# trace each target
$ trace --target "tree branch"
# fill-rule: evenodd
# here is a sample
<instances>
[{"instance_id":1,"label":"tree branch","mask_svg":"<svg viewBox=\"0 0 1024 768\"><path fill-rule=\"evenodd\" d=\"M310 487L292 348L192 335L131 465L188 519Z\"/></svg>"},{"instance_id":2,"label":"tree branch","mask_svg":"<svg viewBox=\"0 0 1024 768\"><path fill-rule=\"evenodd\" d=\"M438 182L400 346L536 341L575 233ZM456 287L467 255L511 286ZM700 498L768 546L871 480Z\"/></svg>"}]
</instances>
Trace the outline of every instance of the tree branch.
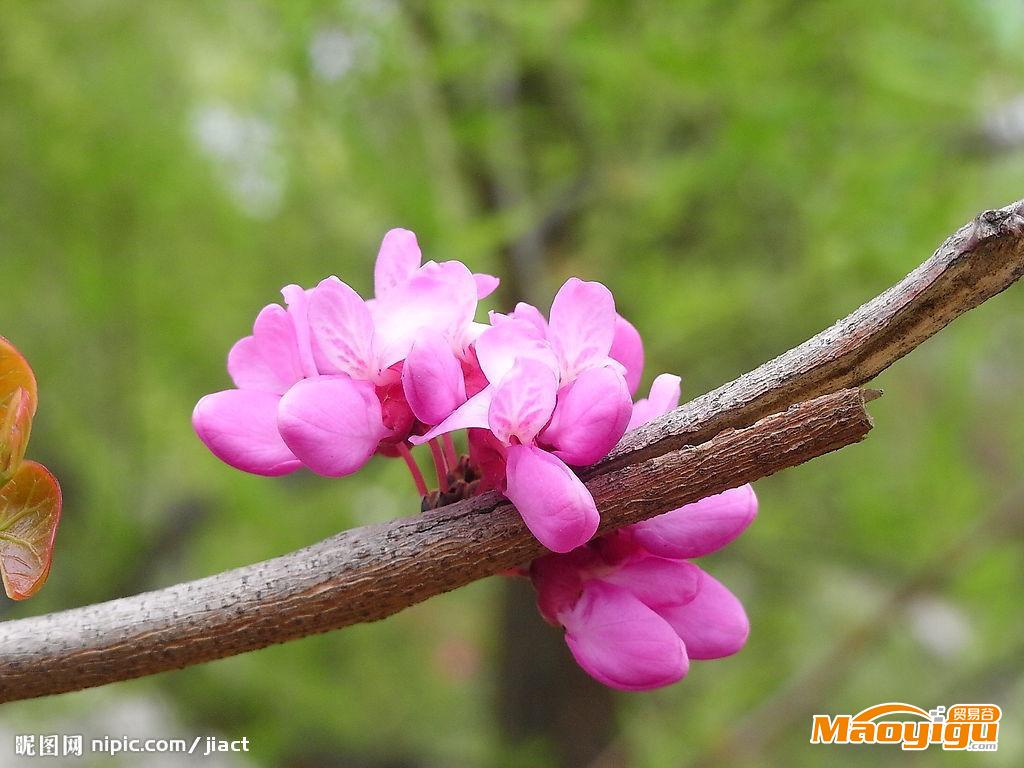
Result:
<instances>
[{"instance_id":1,"label":"tree branch","mask_svg":"<svg viewBox=\"0 0 1024 768\"><path fill-rule=\"evenodd\" d=\"M863 385L961 315L1004 290L1024 274L1024 199L1004 208L983 212L947 239L929 259L894 286L811 339L746 374L678 408L669 415L627 434L610 456L584 474L589 476L685 445L699 443L727 427L752 423L767 414L778 412L796 402L840 389Z\"/></svg>"},{"instance_id":2,"label":"tree branch","mask_svg":"<svg viewBox=\"0 0 1024 768\"><path fill-rule=\"evenodd\" d=\"M0 623L0 702L80 689L183 667L360 622L380 619L420 601L533 558L542 551L509 504L493 493L411 517L350 530L288 555L158 591L33 618ZM862 439L871 427L863 402L876 394L854 390L957 317L1008 286L1024 273L1024 202L984 213L945 242L928 261L895 286L821 334L750 373L627 435L609 458L583 473L602 513L602 532L626 525L797 464Z\"/></svg>"},{"instance_id":3,"label":"tree branch","mask_svg":"<svg viewBox=\"0 0 1024 768\"><path fill-rule=\"evenodd\" d=\"M278 558L162 590L44 616L0 624L0 701L74 690L181 667L360 622L381 619L415 603L528 560L543 552L512 506L493 493L385 524L348 530L315 545ZM685 448L594 479L590 485L601 511L605 529L636 521L788 467L861 439L870 427L859 390L847 390L799 405L743 430L729 430L701 446Z\"/></svg>"}]
</instances>

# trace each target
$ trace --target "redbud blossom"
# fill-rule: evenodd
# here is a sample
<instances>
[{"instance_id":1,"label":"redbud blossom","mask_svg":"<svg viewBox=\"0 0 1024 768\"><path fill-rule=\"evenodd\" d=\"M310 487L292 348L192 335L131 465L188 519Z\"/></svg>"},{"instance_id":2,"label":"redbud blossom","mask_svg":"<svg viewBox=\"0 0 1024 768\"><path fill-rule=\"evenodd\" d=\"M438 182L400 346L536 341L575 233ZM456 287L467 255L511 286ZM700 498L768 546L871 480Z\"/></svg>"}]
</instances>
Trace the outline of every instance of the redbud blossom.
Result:
<instances>
[{"instance_id":1,"label":"redbud blossom","mask_svg":"<svg viewBox=\"0 0 1024 768\"><path fill-rule=\"evenodd\" d=\"M493 489L509 498L536 539L553 553L533 561L529 570L544 619L564 628L567 646L580 665L600 682L625 690L644 690L675 682L687 673L690 661L735 654L747 639L748 622L740 602L722 585L689 560L724 547L750 524L758 509L751 487L737 488L595 539L600 520L593 496L572 468L593 464L607 455L625 433L671 410L679 403L680 377L664 373L653 381L648 397L632 402L642 376L644 349L638 330L617 313L613 295L603 284L569 278L556 294L546 317L538 308L520 301L510 313L489 312L487 324L475 320L479 301L497 288L497 277L473 273L461 261L424 262L414 233L396 228L384 235L374 268L374 297L367 300L335 276L307 290L293 285L283 290L288 309L272 303L258 314L252 334L238 341L228 355L228 371L236 387L201 398L192 417L197 434L216 456L236 468L261 475L281 475L304 466L324 476L344 476L359 470L375 454L404 458L426 506L435 506ZM427 443L437 471L438 490L430 492L411 450ZM465 430L468 455L459 456L451 435Z\"/></svg>"},{"instance_id":2,"label":"redbud blossom","mask_svg":"<svg viewBox=\"0 0 1024 768\"><path fill-rule=\"evenodd\" d=\"M688 673L690 660L715 659L735 653L745 644L750 625L740 601L715 579L688 560L720 549L741 534L757 514L757 499L748 484L610 533L566 554L550 554L532 562L530 574L538 594L538 609L549 622L564 627L567 646L581 667L601 683L624 690L647 690L676 682ZM631 423L643 423L676 407L679 399L679 377L663 375L656 379L649 397L635 403Z\"/></svg>"}]
</instances>

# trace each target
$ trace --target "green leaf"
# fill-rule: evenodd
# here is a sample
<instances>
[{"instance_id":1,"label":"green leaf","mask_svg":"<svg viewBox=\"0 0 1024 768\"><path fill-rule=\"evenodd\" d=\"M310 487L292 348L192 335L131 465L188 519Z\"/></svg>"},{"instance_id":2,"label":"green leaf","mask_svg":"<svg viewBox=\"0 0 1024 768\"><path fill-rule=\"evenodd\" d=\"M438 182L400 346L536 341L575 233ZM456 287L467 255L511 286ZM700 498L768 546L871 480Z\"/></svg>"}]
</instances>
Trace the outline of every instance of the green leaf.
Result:
<instances>
[{"instance_id":1,"label":"green leaf","mask_svg":"<svg viewBox=\"0 0 1024 768\"><path fill-rule=\"evenodd\" d=\"M21 464L10 481L0 489L0 570L7 595L14 600L26 599L36 593L45 582L50 570L55 537L61 513L61 492L58 482L46 468L32 460Z\"/></svg>"},{"instance_id":2,"label":"green leaf","mask_svg":"<svg viewBox=\"0 0 1024 768\"><path fill-rule=\"evenodd\" d=\"M36 411L37 399L36 382L32 371L26 360L10 342L0 336L0 486L4 485L14 474L22 460L30 437L32 419Z\"/></svg>"}]
</instances>

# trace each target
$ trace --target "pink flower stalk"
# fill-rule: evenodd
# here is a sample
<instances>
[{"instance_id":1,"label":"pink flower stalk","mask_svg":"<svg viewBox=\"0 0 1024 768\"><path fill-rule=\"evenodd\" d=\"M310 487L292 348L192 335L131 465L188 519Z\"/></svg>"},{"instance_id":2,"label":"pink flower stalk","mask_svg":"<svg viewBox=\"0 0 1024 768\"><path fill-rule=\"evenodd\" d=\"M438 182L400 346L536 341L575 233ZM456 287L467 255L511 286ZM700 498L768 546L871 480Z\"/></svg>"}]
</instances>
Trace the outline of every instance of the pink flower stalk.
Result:
<instances>
[{"instance_id":1,"label":"pink flower stalk","mask_svg":"<svg viewBox=\"0 0 1024 768\"><path fill-rule=\"evenodd\" d=\"M752 488L747 484L609 534L566 554L552 554L535 560L528 571L537 591L539 611L548 622L564 627L566 643L580 666L601 683L623 690L648 690L676 682L687 674L690 660L714 659L736 653L745 643L750 627L741 603L722 584L688 560L716 551L737 537L756 517L757 501ZM662 374L653 383L650 397L636 402L630 424L636 426L669 411L679 403L679 377Z\"/></svg>"},{"instance_id":2,"label":"pink flower stalk","mask_svg":"<svg viewBox=\"0 0 1024 768\"><path fill-rule=\"evenodd\" d=\"M604 285L572 278L563 285L553 301L548 322L535 307L520 303L510 315L491 313L492 324L475 339L475 354L487 385L422 436L409 438L414 445L453 431L471 429L470 446L487 486L499 489L514 505L537 540L555 552L568 552L589 540L597 530L599 517L593 497L569 466L583 466L599 460L620 440L633 410L625 374L634 374L610 354L617 338L628 364L642 363L642 348L635 330L617 316L612 295ZM458 369L449 365L453 389Z\"/></svg>"},{"instance_id":3,"label":"pink flower stalk","mask_svg":"<svg viewBox=\"0 0 1024 768\"><path fill-rule=\"evenodd\" d=\"M473 321L479 297L495 289L497 278L473 274L459 261L421 263L421 255L413 232L391 229L382 242L375 269L375 298L367 302L337 277L328 278L310 290L288 285L283 291L289 309L273 304L259 313L251 336L239 340L228 355L228 370L237 388L202 397L193 412L193 425L199 437L218 458L243 471L266 475L283 475L304 465L321 475L344 476L361 468L378 449L402 445L414 427L415 415L403 388L403 362L424 339L464 354L477 330Z\"/></svg>"}]
</instances>

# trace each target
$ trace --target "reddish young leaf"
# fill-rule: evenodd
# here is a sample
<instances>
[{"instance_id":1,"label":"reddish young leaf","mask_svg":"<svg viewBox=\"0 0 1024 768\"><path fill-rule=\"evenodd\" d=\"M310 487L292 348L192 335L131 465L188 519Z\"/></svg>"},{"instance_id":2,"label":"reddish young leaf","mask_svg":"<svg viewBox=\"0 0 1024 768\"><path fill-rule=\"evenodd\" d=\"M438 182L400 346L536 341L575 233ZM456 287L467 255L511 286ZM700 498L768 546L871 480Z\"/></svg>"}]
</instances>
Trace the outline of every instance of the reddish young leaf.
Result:
<instances>
[{"instance_id":1,"label":"reddish young leaf","mask_svg":"<svg viewBox=\"0 0 1024 768\"><path fill-rule=\"evenodd\" d=\"M30 437L32 417L32 403L26 389L18 388L4 400L0 400L0 488L9 481L21 463Z\"/></svg>"},{"instance_id":2,"label":"reddish young leaf","mask_svg":"<svg viewBox=\"0 0 1024 768\"><path fill-rule=\"evenodd\" d=\"M7 595L17 601L30 597L42 587L50 571L54 541L61 511L61 492L58 482L43 465L28 460L21 464L10 481L0 489L0 572Z\"/></svg>"},{"instance_id":3,"label":"reddish young leaf","mask_svg":"<svg viewBox=\"0 0 1024 768\"><path fill-rule=\"evenodd\" d=\"M4 485L16 471L24 455L30 434L31 422L36 410L37 397L35 377L28 363L11 343L0 336L0 486Z\"/></svg>"},{"instance_id":4,"label":"reddish young leaf","mask_svg":"<svg viewBox=\"0 0 1024 768\"><path fill-rule=\"evenodd\" d=\"M26 389L32 404L32 413L34 416L36 398L37 394L35 377L29 364L12 343L0 335L0 400L20 388Z\"/></svg>"}]
</instances>

